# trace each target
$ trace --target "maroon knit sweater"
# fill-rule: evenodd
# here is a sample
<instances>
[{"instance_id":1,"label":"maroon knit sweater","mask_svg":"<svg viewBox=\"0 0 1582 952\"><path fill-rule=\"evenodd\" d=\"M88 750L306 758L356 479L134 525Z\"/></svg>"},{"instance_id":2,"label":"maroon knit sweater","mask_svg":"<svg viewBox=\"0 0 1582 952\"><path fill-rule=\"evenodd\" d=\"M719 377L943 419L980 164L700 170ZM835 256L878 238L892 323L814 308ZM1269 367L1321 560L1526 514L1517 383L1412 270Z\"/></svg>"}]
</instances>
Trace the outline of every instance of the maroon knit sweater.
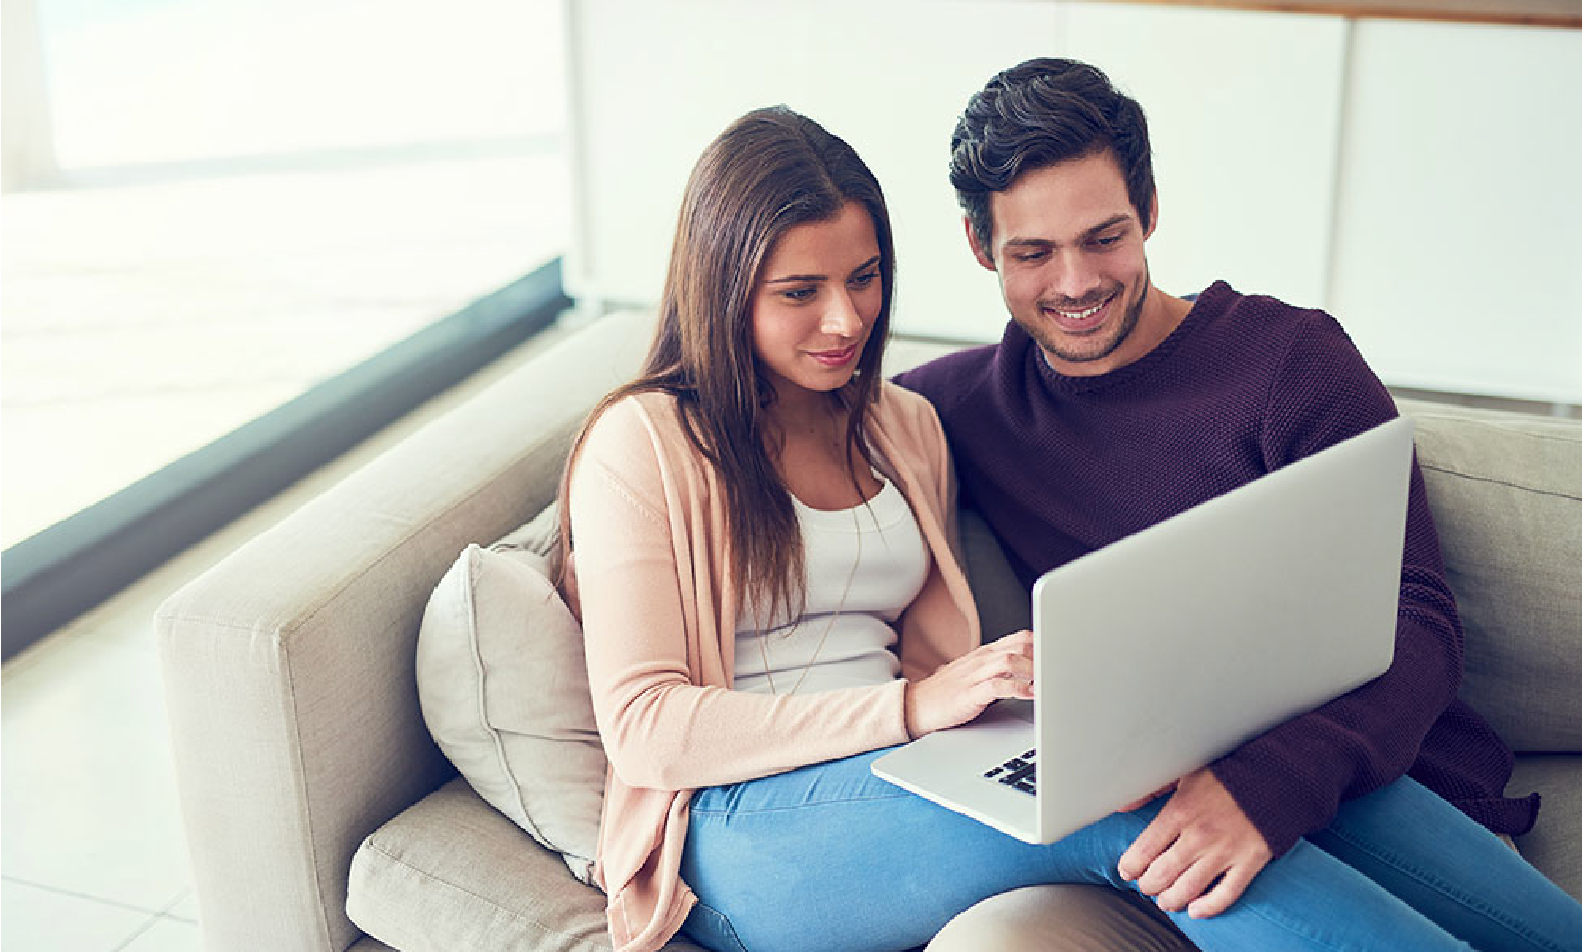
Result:
<instances>
[{"instance_id":1,"label":"maroon knit sweater","mask_svg":"<svg viewBox=\"0 0 1582 952\"><path fill-rule=\"evenodd\" d=\"M1052 370L1028 335L1012 321L999 344L950 354L896 378L934 402L950 439L963 497L994 529L1024 586L1053 568L1396 416L1393 401L1336 321L1321 311L1296 309L1269 297L1244 296L1218 281L1199 296L1182 324L1152 352L1128 366L1094 377L1069 377ZM1394 663L1381 678L1260 736L1211 766L1277 856L1306 834L1328 825L1342 800L1358 797L1409 774L1494 831L1515 834L1531 829L1539 798L1504 798L1512 755L1485 720L1457 697L1462 661L1462 634L1419 471L1413 463Z\"/></svg>"}]
</instances>

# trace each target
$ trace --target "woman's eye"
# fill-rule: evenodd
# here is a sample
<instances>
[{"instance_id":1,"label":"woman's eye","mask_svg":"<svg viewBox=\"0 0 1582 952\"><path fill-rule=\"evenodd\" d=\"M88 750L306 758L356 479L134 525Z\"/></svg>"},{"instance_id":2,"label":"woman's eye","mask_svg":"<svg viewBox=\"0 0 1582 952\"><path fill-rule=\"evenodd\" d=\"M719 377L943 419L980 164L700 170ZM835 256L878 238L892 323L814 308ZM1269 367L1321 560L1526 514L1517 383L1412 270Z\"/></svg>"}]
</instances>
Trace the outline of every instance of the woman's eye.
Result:
<instances>
[{"instance_id":1,"label":"woman's eye","mask_svg":"<svg viewBox=\"0 0 1582 952\"><path fill-rule=\"evenodd\" d=\"M811 287L804 287L786 290L781 293L784 298L793 302L800 302L809 300L814 297L816 293L816 289Z\"/></svg>"},{"instance_id":2,"label":"woman's eye","mask_svg":"<svg viewBox=\"0 0 1582 952\"><path fill-rule=\"evenodd\" d=\"M879 272L875 271L857 275L850 279L849 284L857 288L866 288L876 281L880 276Z\"/></svg>"}]
</instances>

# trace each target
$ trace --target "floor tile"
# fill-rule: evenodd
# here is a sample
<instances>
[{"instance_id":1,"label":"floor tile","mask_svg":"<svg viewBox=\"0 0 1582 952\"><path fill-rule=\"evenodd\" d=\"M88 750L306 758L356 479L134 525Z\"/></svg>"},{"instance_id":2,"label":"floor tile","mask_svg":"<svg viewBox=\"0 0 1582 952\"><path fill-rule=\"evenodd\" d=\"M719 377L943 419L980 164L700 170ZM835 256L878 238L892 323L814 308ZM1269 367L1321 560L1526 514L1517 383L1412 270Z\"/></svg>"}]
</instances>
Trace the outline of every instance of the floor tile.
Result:
<instances>
[{"instance_id":1,"label":"floor tile","mask_svg":"<svg viewBox=\"0 0 1582 952\"><path fill-rule=\"evenodd\" d=\"M202 952L201 932L195 923L181 921L167 917L158 917L148 924L147 928L132 938L129 942L117 948L114 952Z\"/></svg>"},{"instance_id":2,"label":"floor tile","mask_svg":"<svg viewBox=\"0 0 1582 952\"><path fill-rule=\"evenodd\" d=\"M26 884L7 878L0 885L0 902L5 913L0 920L0 946L8 952L110 952L119 948L152 919L149 913L108 904Z\"/></svg>"},{"instance_id":3,"label":"floor tile","mask_svg":"<svg viewBox=\"0 0 1582 952\"><path fill-rule=\"evenodd\" d=\"M142 909L152 915L166 908L189 888L188 863L178 807L161 687L153 654L77 634L63 633L38 646L25 667L4 669L0 704L3 708L3 864L6 876L31 884Z\"/></svg>"},{"instance_id":4,"label":"floor tile","mask_svg":"<svg viewBox=\"0 0 1582 952\"><path fill-rule=\"evenodd\" d=\"M195 891L189 890L183 896L164 911L163 915L168 918L195 924L198 922L198 907Z\"/></svg>"}]
</instances>

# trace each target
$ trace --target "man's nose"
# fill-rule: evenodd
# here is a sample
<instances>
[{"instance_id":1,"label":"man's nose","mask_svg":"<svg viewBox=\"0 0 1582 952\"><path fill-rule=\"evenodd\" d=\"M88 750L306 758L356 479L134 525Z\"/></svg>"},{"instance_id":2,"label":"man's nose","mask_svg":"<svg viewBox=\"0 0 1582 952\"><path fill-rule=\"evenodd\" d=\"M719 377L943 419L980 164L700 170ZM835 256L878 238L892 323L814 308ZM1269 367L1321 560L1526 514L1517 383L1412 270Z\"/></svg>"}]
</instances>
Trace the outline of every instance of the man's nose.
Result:
<instances>
[{"instance_id":1,"label":"man's nose","mask_svg":"<svg viewBox=\"0 0 1582 952\"><path fill-rule=\"evenodd\" d=\"M1058 270L1054 278L1051 290L1060 297L1072 301L1080 301L1092 295L1102 287L1103 282L1098 269L1089 256L1076 249L1062 256L1058 263Z\"/></svg>"}]
</instances>

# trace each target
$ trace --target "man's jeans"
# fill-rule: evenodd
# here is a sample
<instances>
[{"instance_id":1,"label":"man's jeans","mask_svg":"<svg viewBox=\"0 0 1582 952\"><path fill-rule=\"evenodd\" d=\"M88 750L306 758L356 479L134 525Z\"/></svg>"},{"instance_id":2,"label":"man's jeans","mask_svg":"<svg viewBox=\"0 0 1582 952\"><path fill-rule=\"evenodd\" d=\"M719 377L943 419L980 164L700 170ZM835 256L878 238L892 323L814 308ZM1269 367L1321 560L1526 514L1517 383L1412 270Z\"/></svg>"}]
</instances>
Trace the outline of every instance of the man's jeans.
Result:
<instances>
[{"instance_id":1,"label":"man's jeans","mask_svg":"<svg viewBox=\"0 0 1582 952\"><path fill-rule=\"evenodd\" d=\"M1106 818L1049 846L1032 846L901 790L869 773L877 751L747 782L702 790L694 796L681 876L701 900L683 927L688 938L717 951L902 949L925 945L952 916L987 897L1029 884L1096 883L1134 890L1115 870L1118 859L1165 801ZM1333 823L1267 866L1229 911L1205 920L1172 913L1171 920L1203 950L1294 950L1582 950L1582 907L1535 870L1503 842L1417 782L1404 778L1372 794L1345 803Z\"/></svg>"}]
</instances>

